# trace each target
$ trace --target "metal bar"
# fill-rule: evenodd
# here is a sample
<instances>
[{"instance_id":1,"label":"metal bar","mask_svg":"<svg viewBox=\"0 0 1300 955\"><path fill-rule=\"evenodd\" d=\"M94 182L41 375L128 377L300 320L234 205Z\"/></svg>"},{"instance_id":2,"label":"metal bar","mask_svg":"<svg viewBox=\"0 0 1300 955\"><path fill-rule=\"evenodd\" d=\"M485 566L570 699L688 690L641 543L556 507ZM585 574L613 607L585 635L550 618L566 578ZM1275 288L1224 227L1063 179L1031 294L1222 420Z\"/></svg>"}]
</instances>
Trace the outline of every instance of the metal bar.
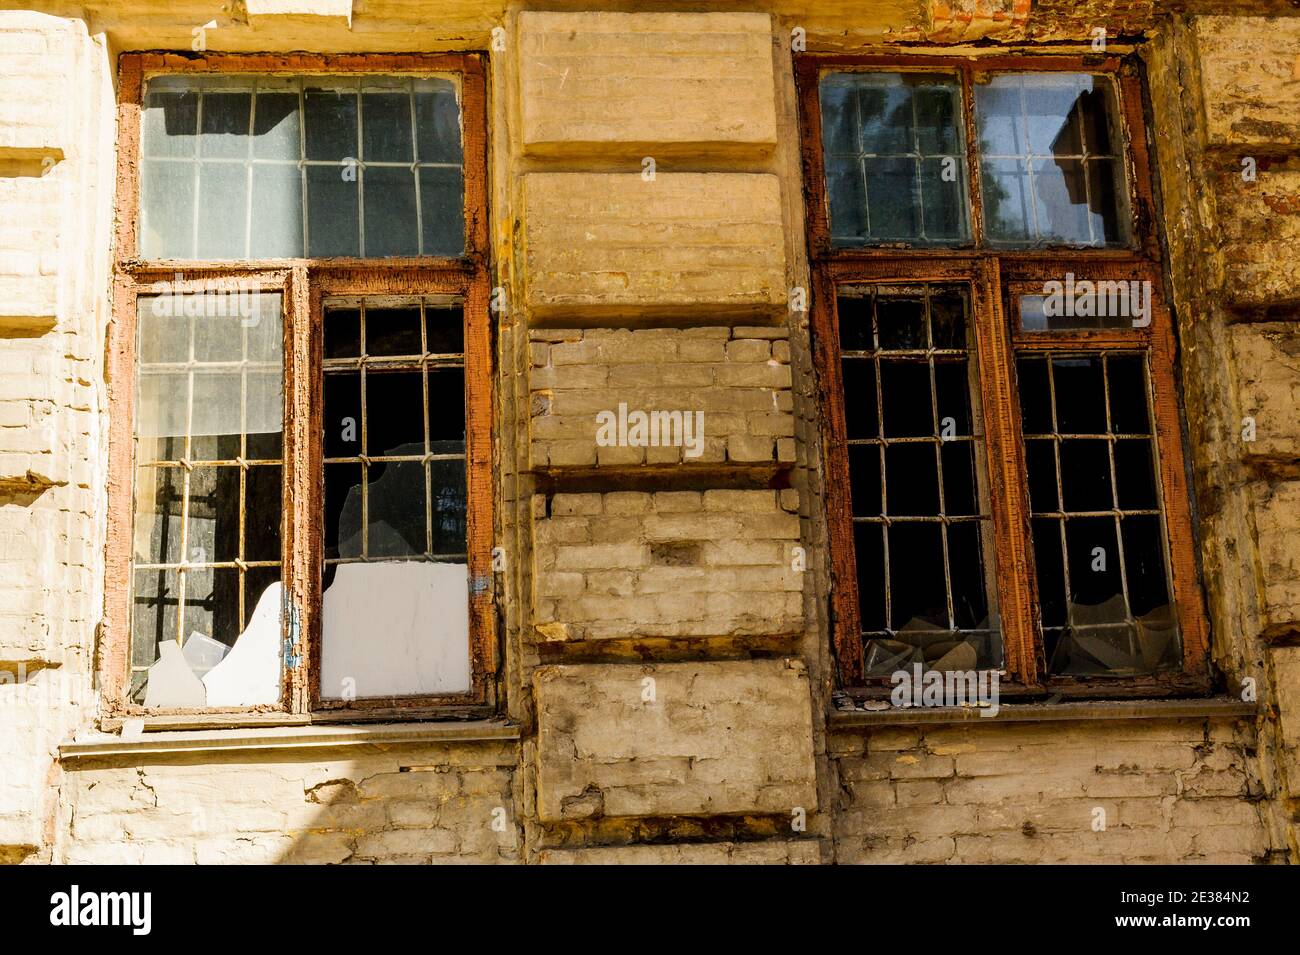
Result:
<instances>
[{"instance_id":1,"label":"metal bar","mask_svg":"<svg viewBox=\"0 0 1300 955\"><path fill-rule=\"evenodd\" d=\"M1130 621L1135 620L1127 579L1127 563L1124 549L1123 536L1122 514L1119 501L1119 492L1114 452L1114 442L1111 411L1109 380L1109 360L1107 355L1101 354L1107 430L1110 437L1107 443L1108 463L1110 471L1114 521L1122 591L1124 599L1127 616Z\"/></svg>"}]
</instances>

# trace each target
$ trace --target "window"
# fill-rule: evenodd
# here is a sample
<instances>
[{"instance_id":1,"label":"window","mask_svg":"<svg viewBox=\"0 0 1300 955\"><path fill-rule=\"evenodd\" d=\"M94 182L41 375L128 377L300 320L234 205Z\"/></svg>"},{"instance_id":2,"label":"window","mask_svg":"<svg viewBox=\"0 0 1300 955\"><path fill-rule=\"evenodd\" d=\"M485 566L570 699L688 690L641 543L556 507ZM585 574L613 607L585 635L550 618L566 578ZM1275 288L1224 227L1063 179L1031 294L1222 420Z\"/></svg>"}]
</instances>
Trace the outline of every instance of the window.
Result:
<instances>
[{"instance_id":1,"label":"window","mask_svg":"<svg viewBox=\"0 0 1300 955\"><path fill-rule=\"evenodd\" d=\"M1174 331L1164 303L1136 63L1112 57L808 57L797 60L814 284L812 323L824 418L835 649L843 683L858 697L887 693L897 670L1002 671L1002 692L1113 696L1198 690L1206 686L1206 625L1196 568L1173 369Z\"/></svg>"},{"instance_id":2,"label":"window","mask_svg":"<svg viewBox=\"0 0 1300 955\"><path fill-rule=\"evenodd\" d=\"M125 571L107 587L102 677L112 715L258 711L348 717L491 709L495 646L491 590L491 354L486 265L485 90L482 61L476 56L207 57L181 61L153 54L126 54L121 59L118 253L112 337L110 566Z\"/></svg>"}]
</instances>

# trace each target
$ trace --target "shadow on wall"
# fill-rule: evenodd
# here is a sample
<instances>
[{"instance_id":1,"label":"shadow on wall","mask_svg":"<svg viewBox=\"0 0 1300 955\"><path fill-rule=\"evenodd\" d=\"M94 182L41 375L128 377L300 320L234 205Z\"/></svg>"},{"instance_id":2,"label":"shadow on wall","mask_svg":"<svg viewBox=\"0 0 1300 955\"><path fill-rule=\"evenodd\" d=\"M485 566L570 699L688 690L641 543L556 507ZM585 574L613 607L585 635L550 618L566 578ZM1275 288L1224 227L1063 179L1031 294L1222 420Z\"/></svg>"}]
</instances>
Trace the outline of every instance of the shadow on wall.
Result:
<instances>
[{"instance_id":1,"label":"shadow on wall","mask_svg":"<svg viewBox=\"0 0 1300 955\"><path fill-rule=\"evenodd\" d=\"M511 863L519 860L522 836L515 819L511 785L519 744L511 739L433 745L369 744L314 750L266 750L245 754L193 753L138 765L122 760L99 760L64 767L64 797L70 827L61 860L70 863L180 864L283 863L289 864L464 863Z\"/></svg>"}]
</instances>

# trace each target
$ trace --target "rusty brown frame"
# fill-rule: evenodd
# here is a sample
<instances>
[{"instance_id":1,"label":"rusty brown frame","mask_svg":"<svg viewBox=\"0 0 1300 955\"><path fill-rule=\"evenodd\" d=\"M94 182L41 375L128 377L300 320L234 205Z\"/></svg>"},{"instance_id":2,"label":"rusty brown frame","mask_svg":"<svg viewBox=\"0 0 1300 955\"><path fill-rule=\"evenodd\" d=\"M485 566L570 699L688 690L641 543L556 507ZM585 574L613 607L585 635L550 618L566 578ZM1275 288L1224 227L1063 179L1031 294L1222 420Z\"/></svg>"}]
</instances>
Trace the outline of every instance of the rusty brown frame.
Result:
<instances>
[{"instance_id":1,"label":"rusty brown frame","mask_svg":"<svg viewBox=\"0 0 1300 955\"><path fill-rule=\"evenodd\" d=\"M795 62L803 174L813 290L811 320L823 449L832 579L832 640L842 686L855 698L887 694L886 683L864 677L852 524L836 296L837 286L913 282L968 283L984 421L1006 675L1001 691L1012 696L1059 692L1062 696L1125 697L1206 691L1208 687L1208 628L1195 549L1175 374L1177 346L1171 316L1163 298L1161 254L1155 213L1142 74L1137 58L1098 54L986 55L971 56L803 54ZM1149 362L1155 432L1173 597L1183 642L1184 664L1181 672L1134 678L1052 678L1047 674L1040 634L1019 398L1014 373L1015 350L1099 350L1121 348L1146 351ZM1110 73L1115 79L1129 185L1129 248L1044 247L1025 251L985 248L973 101L974 80L981 74L1012 71ZM906 248L884 245L839 250L832 247L822 150L819 81L824 70L893 70L946 73L960 78L971 233L970 245L951 248ZM1091 278L1133 278L1152 281L1154 314L1150 328L1045 335L1013 331L1011 289L1069 271Z\"/></svg>"},{"instance_id":2,"label":"rusty brown frame","mask_svg":"<svg viewBox=\"0 0 1300 955\"><path fill-rule=\"evenodd\" d=\"M236 722L259 712L291 719L369 719L487 715L497 707L498 648L491 556L494 522L492 467L493 376L487 193L487 80L484 54L207 54L125 53L119 56L117 193L112 314L105 350L109 415L108 502L104 615L98 636L97 673L107 718L189 716L197 722ZM279 705L228 710L149 710L126 697L131 647L130 615L133 490L135 312L137 297L159 291L232 289L240 281L284 293L285 424L283 462L282 581L299 614L297 655L308 664L285 669L285 685ZM465 255L455 258L311 258L255 261L141 260L137 255L141 113L145 79L166 73L259 73L318 74L451 73L460 76L465 203ZM321 305L324 295L450 295L462 303L465 326L466 395L467 549L470 578L471 689L466 694L320 702L318 682L322 540L318 526L323 498L320 433Z\"/></svg>"}]
</instances>

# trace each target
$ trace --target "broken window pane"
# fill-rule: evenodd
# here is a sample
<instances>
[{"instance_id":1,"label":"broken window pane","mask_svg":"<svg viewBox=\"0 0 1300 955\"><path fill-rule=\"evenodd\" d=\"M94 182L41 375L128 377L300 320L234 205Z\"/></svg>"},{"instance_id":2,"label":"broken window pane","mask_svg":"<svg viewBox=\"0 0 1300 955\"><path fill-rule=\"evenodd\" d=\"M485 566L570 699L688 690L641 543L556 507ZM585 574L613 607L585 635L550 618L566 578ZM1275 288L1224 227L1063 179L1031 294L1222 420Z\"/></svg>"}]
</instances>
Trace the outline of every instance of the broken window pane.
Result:
<instances>
[{"instance_id":1,"label":"broken window pane","mask_svg":"<svg viewBox=\"0 0 1300 955\"><path fill-rule=\"evenodd\" d=\"M469 685L463 318L459 310L420 300L368 300L325 304L324 410L325 490L321 693L325 699L443 694L466 691Z\"/></svg>"},{"instance_id":2,"label":"broken window pane","mask_svg":"<svg viewBox=\"0 0 1300 955\"><path fill-rule=\"evenodd\" d=\"M980 436L973 432L975 389L967 342L968 295L963 286L928 286L842 288L836 304L842 345L850 488L866 675L881 678L916 664L943 670L988 668L1002 665L1001 642L990 601L994 593L991 528L987 510L988 485Z\"/></svg>"},{"instance_id":3,"label":"broken window pane","mask_svg":"<svg viewBox=\"0 0 1300 955\"><path fill-rule=\"evenodd\" d=\"M136 435L132 698L147 705L240 706L275 703L280 692L278 583L281 559L283 382L281 295L274 292L193 293L140 297L137 312L138 349ZM253 606L276 585L251 641L248 636ZM162 645L180 647L181 657L171 653L154 669ZM192 660L203 668L186 676L182 664ZM264 647L258 652L230 649L247 643Z\"/></svg>"},{"instance_id":4,"label":"broken window pane","mask_svg":"<svg viewBox=\"0 0 1300 955\"><path fill-rule=\"evenodd\" d=\"M940 73L837 72L824 75L820 87L824 154L833 246L845 247L887 243L951 246L970 241L964 137L960 105L960 85L956 78Z\"/></svg>"},{"instance_id":5,"label":"broken window pane","mask_svg":"<svg viewBox=\"0 0 1300 955\"><path fill-rule=\"evenodd\" d=\"M450 78L380 77L172 76L150 78L143 105L140 252L147 259L230 259L311 256L458 256L464 252L463 164L457 84Z\"/></svg>"},{"instance_id":6,"label":"broken window pane","mask_svg":"<svg viewBox=\"0 0 1300 955\"><path fill-rule=\"evenodd\" d=\"M1017 298L1019 325L1022 331L1047 332L1089 329L1125 329L1142 326L1150 317L1150 293L1143 283L1135 281L1091 281L1075 282L1072 274L1065 281L1045 284L1046 293L1022 295Z\"/></svg>"},{"instance_id":7,"label":"broken window pane","mask_svg":"<svg viewBox=\"0 0 1300 955\"><path fill-rule=\"evenodd\" d=\"M1122 245L1128 241L1127 193L1118 138L1111 129L1118 117L1114 86L1110 78L1098 74L1054 73L998 74L982 79L975 87L975 112L981 173L981 196L989 244L1010 247L1030 247L1051 244L1081 246Z\"/></svg>"},{"instance_id":8,"label":"broken window pane","mask_svg":"<svg viewBox=\"0 0 1300 955\"><path fill-rule=\"evenodd\" d=\"M1151 436L1144 434L1149 420L1145 360L1142 354L1112 352L1075 355L1019 354L1017 360L1041 622L1050 673L1071 676L1133 676L1181 666L1181 647L1171 607L1156 458Z\"/></svg>"}]
</instances>

